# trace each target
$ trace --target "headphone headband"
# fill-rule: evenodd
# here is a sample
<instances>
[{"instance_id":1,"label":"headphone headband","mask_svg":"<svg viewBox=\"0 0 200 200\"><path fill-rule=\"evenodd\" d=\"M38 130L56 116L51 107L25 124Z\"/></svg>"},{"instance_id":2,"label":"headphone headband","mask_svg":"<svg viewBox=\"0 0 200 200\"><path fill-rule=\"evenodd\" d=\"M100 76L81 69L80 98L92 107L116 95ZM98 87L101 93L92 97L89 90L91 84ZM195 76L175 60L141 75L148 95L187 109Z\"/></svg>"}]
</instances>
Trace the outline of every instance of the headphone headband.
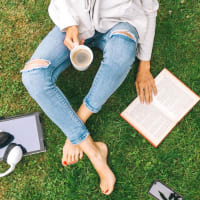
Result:
<instances>
[{"instance_id":1,"label":"headphone headband","mask_svg":"<svg viewBox=\"0 0 200 200\"><path fill-rule=\"evenodd\" d=\"M22 145L18 145L15 143L10 143L5 152L3 157L3 161L10 165L10 168L5 172L4 173L0 173L0 177L3 177L11 173L15 168L15 167L20 160L22 159L23 155L23 150L21 146Z\"/></svg>"}]
</instances>

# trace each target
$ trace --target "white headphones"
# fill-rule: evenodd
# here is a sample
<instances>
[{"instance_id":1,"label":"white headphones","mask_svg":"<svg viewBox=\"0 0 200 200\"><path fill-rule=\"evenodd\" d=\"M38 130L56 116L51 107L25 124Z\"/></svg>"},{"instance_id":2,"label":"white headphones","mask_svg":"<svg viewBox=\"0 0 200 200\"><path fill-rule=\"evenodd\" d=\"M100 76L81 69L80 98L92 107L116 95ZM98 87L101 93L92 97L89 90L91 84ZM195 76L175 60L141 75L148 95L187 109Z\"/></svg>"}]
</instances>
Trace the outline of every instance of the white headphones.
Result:
<instances>
[{"instance_id":1,"label":"white headphones","mask_svg":"<svg viewBox=\"0 0 200 200\"><path fill-rule=\"evenodd\" d=\"M3 177L9 174L14 170L16 165L19 163L23 156L23 147L21 145L14 143L9 143L15 138L12 135L6 132L4 132L0 130L0 148L4 148L7 144L8 146L5 152L3 157L3 161L10 165L10 167L6 172L2 173L0 173L0 177Z\"/></svg>"}]
</instances>

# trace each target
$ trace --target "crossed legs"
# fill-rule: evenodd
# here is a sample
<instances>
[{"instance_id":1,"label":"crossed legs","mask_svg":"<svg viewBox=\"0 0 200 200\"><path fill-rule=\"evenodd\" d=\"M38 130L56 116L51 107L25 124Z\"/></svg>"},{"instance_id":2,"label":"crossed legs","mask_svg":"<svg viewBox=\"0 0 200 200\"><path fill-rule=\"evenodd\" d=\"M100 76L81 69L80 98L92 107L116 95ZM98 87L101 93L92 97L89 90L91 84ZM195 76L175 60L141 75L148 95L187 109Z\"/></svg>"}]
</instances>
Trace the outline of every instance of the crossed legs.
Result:
<instances>
[{"instance_id":1,"label":"crossed legs","mask_svg":"<svg viewBox=\"0 0 200 200\"><path fill-rule=\"evenodd\" d=\"M61 127L63 126L68 128L68 125L71 126L79 131L79 132L86 129L83 127L81 128L86 121L91 116L92 112L87 109L83 103L77 112L78 118L74 119L73 109L69 105L67 100L61 92L55 85L55 83L53 83L49 74L52 74L51 67L52 67L47 61L38 59L30 62L25 66L23 76L23 82L27 89L31 95L50 118L55 122ZM113 190L115 182L115 177L113 173L107 164L107 154L108 150L106 144L99 142L94 142L90 135L84 135L84 140L75 146L71 144L67 138L66 143L63 149L63 160L64 165L67 157L67 162L71 162L76 161L85 153L88 157L96 170L100 178L100 187L103 193L109 195ZM71 129L72 134L75 129ZM81 125L80 121L83 123ZM65 118L66 120L62 119ZM73 138L72 136L69 137Z\"/></svg>"},{"instance_id":2,"label":"crossed legs","mask_svg":"<svg viewBox=\"0 0 200 200\"><path fill-rule=\"evenodd\" d=\"M100 187L103 192L108 195L113 191L115 180L115 176L107 164L107 156L108 150L106 144L99 142L94 142L88 132L84 124L91 115L91 114L100 110L102 106L110 96L121 84L126 77L134 61L135 49L136 51L134 39L123 32L115 32L109 37L104 50L104 58L93 82L93 84L88 94L84 99L84 101L76 114L71 107L68 101L60 89L55 85L55 81L60 72L66 68L64 60L67 60L69 66L69 52L63 45L62 34L54 28L55 32L50 33L47 40L43 41L42 45L39 46L38 50L29 63L24 67L22 78L23 82L30 94L37 102L52 121L60 127L64 133L68 136L69 140L67 140L63 149L63 156L62 161L64 165L73 163L83 156L83 152L87 155L100 177ZM53 52L44 51L44 47L49 45L50 43L53 47L46 49ZM47 58L47 60L37 59L33 59L38 57ZM51 57L51 62L47 62L49 57ZM55 48L58 42L59 47L60 48ZM60 37L60 41L55 41ZM120 50L124 48L124 52ZM49 38L52 41L49 43Z\"/></svg>"}]
</instances>

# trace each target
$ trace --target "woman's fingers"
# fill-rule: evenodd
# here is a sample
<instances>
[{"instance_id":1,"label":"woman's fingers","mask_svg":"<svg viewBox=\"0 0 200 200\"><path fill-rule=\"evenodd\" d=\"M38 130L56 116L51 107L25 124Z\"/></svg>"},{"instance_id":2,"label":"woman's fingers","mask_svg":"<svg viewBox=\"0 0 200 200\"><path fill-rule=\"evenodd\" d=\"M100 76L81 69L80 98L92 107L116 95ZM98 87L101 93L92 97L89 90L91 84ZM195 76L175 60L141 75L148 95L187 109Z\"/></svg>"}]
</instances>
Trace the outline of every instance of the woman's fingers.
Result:
<instances>
[{"instance_id":1,"label":"woman's fingers","mask_svg":"<svg viewBox=\"0 0 200 200\"><path fill-rule=\"evenodd\" d=\"M83 45L85 41L83 40L85 39L81 39L80 44L81 45Z\"/></svg>"},{"instance_id":2,"label":"woman's fingers","mask_svg":"<svg viewBox=\"0 0 200 200\"><path fill-rule=\"evenodd\" d=\"M68 47L67 48L71 51L74 47L74 43L80 44L79 43L79 36L78 38L79 34L78 27L76 26L71 26L66 29L66 34L64 42L64 45Z\"/></svg>"},{"instance_id":3,"label":"woman's fingers","mask_svg":"<svg viewBox=\"0 0 200 200\"><path fill-rule=\"evenodd\" d=\"M66 37L64 43L68 48L70 51L75 47L75 44L78 44L79 46L79 40L77 35L73 35L73 38ZM83 38L81 42L83 45L84 41Z\"/></svg>"},{"instance_id":4,"label":"woman's fingers","mask_svg":"<svg viewBox=\"0 0 200 200\"><path fill-rule=\"evenodd\" d=\"M147 69L146 67L146 63L143 67L143 65L140 66L140 70L138 70L138 71L135 84L136 86L136 90L142 104L143 102L144 104L144 100L148 105L153 99L153 92L155 96L157 93L157 89L155 83L155 81L150 71L150 63L148 64L149 69Z\"/></svg>"},{"instance_id":5,"label":"woman's fingers","mask_svg":"<svg viewBox=\"0 0 200 200\"><path fill-rule=\"evenodd\" d=\"M144 87L141 83L139 86L139 95L141 103L144 103L144 97L145 93L144 92Z\"/></svg>"},{"instance_id":6,"label":"woman's fingers","mask_svg":"<svg viewBox=\"0 0 200 200\"><path fill-rule=\"evenodd\" d=\"M142 103L144 103L144 89L143 85L139 83L136 81L135 83L137 95L139 96L141 104Z\"/></svg>"},{"instance_id":7,"label":"woman's fingers","mask_svg":"<svg viewBox=\"0 0 200 200\"><path fill-rule=\"evenodd\" d=\"M154 95L157 95L157 89L155 84L155 80L153 80L152 83L151 83Z\"/></svg>"},{"instance_id":8,"label":"woman's fingers","mask_svg":"<svg viewBox=\"0 0 200 200\"><path fill-rule=\"evenodd\" d=\"M72 41L69 37L66 37L64 41L64 45L68 47L67 48L71 51L74 47L74 45Z\"/></svg>"},{"instance_id":9,"label":"woman's fingers","mask_svg":"<svg viewBox=\"0 0 200 200\"><path fill-rule=\"evenodd\" d=\"M135 83L136 87L137 95L139 96L141 103L142 103L146 102L147 104L152 102L153 98L153 92L156 96L157 92L157 89L154 82L152 82L152 84L147 83L145 84L138 84L136 81L136 85Z\"/></svg>"},{"instance_id":10,"label":"woman's fingers","mask_svg":"<svg viewBox=\"0 0 200 200\"><path fill-rule=\"evenodd\" d=\"M144 98L146 103L148 104L149 102L149 88L147 84L144 89Z\"/></svg>"},{"instance_id":11,"label":"woman's fingers","mask_svg":"<svg viewBox=\"0 0 200 200\"><path fill-rule=\"evenodd\" d=\"M79 44L79 41L78 34L73 34L73 43L75 43Z\"/></svg>"},{"instance_id":12,"label":"woman's fingers","mask_svg":"<svg viewBox=\"0 0 200 200\"><path fill-rule=\"evenodd\" d=\"M140 96L139 87L137 82L135 82L136 90L138 96Z\"/></svg>"},{"instance_id":13,"label":"woman's fingers","mask_svg":"<svg viewBox=\"0 0 200 200\"><path fill-rule=\"evenodd\" d=\"M153 90L152 92L152 87L150 85L148 89L149 89L149 103L152 102L153 99L152 94Z\"/></svg>"}]
</instances>

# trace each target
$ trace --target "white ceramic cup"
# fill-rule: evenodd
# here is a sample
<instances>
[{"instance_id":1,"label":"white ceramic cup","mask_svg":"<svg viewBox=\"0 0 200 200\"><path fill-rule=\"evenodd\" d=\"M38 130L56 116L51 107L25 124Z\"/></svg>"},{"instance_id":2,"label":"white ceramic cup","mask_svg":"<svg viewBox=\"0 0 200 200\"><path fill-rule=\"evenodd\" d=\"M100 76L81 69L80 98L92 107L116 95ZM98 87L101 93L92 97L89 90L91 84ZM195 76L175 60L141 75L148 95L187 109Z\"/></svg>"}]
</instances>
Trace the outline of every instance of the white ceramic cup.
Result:
<instances>
[{"instance_id":1,"label":"white ceramic cup","mask_svg":"<svg viewBox=\"0 0 200 200\"><path fill-rule=\"evenodd\" d=\"M70 54L70 58L73 65L75 69L80 70L78 71L83 71L87 69L89 67L93 60L93 54L92 50L88 47L84 45L79 45L78 43L74 43L74 47L71 51Z\"/></svg>"}]
</instances>

